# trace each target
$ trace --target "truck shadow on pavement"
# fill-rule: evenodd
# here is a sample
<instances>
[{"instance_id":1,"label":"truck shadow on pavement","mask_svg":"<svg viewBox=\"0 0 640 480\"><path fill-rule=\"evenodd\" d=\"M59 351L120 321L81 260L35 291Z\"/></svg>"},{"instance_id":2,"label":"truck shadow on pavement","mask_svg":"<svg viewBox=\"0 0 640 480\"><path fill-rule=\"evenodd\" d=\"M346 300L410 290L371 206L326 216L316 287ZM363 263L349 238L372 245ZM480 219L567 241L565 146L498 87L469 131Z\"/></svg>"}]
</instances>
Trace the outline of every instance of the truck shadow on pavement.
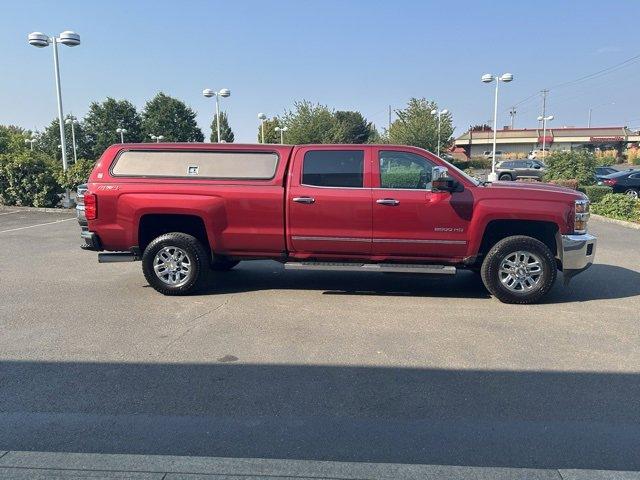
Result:
<instances>
[{"instance_id":1,"label":"truck shadow on pavement","mask_svg":"<svg viewBox=\"0 0 640 480\"><path fill-rule=\"evenodd\" d=\"M1 361L0 372L0 450L124 453L435 464L447 465L640 470L640 374L532 371L492 371L334 366L208 363L204 364L52 362ZM242 358L242 352L213 352L213 358L230 353Z\"/></svg>"},{"instance_id":2,"label":"truck shadow on pavement","mask_svg":"<svg viewBox=\"0 0 640 480\"><path fill-rule=\"evenodd\" d=\"M464 270L453 276L437 276L414 274L391 274L351 272L301 271L285 271L282 266L276 262L265 261L243 262L232 271L212 275L202 294L231 293L276 289L285 290L322 290L325 295L365 295L466 298L488 299L490 296L483 284L479 275ZM591 268L575 277L568 286L564 287L562 274L558 273L558 279L552 290L542 303L563 303L593 300L626 298L640 295L640 272L619 266L603 264L594 264Z\"/></svg>"}]
</instances>

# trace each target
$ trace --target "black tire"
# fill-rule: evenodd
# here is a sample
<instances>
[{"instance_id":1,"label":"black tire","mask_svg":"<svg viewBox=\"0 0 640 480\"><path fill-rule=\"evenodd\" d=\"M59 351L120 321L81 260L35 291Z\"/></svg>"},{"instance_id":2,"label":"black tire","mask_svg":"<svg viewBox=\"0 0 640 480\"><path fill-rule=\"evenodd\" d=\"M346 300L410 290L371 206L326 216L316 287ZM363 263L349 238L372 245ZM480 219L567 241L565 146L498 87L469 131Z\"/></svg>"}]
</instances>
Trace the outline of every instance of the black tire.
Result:
<instances>
[{"instance_id":1,"label":"black tire","mask_svg":"<svg viewBox=\"0 0 640 480\"><path fill-rule=\"evenodd\" d=\"M632 198L636 198L636 199L640 198L640 193L638 189L630 188L628 188L625 192L625 194Z\"/></svg>"},{"instance_id":2,"label":"black tire","mask_svg":"<svg viewBox=\"0 0 640 480\"><path fill-rule=\"evenodd\" d=\"M237 260L233 260L223 257L214 257L210 265L211 270L221 272L228 271L232 269L241 262Z\"/></svg>"},{"instance_id":3,"label":"black tire","mask_svg":"<svg viewBox=\"0 0 640 480\"><path fill-rule=\"evenodd\" d=\"M554 255L546 245L538 240L527 236L512 236L501 240L494 245L484 259L481 269L482 281L489 292L502 302L510 304L529 304L538 302L552 287L557 277L557 267ZM541 272L536 278L536 282L529 290L515 291L502 282L500 276L505 274L500 272L500 265L515 253L520 251L529 253L538 258Z\"/></svg>"},{"instance_id":4,"label":"black tire","mask_svg":"<svg viewBox=\"0 0 640 480\"><path fill-rule=\"evenodd\" d=\"M192 236L181 232L171 232L155 238L145 249L142 259L142 266L144 275L149 284L157 291L165 295L175 296L191 294L199 289L205 281L209 263L209 256L206 249L199 240ZM187 255L189 269L189 273L185 275L185 279L175 285L171 285L162 280L156 273L154 269L154 263L159 252L164 249L173 247L180 249Z\"/></svg>"},{"instance_id":5,"label":"black tire","mask_svg":"<svg viewBox=\"0 0 640 480\"><path fill-rule=\"evenodd\" d=\"M499 180L502 181L513 181L513 179L511 175L509 174L502 174L499 176Z\"/></svg>"}]
</instances>

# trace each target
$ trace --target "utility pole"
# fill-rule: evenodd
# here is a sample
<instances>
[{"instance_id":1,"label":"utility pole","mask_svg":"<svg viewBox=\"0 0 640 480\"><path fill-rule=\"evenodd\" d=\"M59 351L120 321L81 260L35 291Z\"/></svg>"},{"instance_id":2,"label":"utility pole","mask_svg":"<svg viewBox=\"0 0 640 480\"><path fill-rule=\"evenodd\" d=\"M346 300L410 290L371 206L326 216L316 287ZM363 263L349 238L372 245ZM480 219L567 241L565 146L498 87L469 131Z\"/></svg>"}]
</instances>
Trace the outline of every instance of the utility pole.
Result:
<instances>
[{"instance_id":1,"label":"utility pole","mask_svg":"<svg viewBox=\"0 0 640 480\"><path fill-rule=\"evenodd\" d=\"M510 118L510 128L513 129L514 127L514 120L517 112L515 108L515 106L512 106L509 112Z\"/></svg>"}]
</instances>

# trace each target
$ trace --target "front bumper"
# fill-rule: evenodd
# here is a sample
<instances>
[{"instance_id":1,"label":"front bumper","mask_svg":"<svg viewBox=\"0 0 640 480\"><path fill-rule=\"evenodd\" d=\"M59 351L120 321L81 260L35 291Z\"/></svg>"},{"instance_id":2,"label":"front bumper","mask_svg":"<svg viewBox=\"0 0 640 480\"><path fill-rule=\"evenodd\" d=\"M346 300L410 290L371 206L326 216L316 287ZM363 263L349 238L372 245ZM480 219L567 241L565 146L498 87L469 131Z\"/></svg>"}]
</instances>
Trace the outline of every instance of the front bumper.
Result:
<instances>
[{"instance_id":1,"label":"front bumper","mask_svg":"<svg viewBox=\"0 0 640 480\"><path fill-rule=\"evenodd\" d=\"M596 250L597 238L589 234L584 234L580 235L562 235L561 242L561 258L563 274L566 283L574 276L590 267L593 263Z\"/></svg>"}]
</instances>

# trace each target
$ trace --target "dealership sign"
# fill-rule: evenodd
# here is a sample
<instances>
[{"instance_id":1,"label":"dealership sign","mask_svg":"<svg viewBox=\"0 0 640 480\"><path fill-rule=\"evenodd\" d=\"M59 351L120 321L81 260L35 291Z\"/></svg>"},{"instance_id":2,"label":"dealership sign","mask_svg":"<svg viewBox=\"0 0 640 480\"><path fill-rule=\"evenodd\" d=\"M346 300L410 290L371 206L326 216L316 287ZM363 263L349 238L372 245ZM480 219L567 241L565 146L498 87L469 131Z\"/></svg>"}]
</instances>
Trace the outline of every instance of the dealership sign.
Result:
<instances>
[{"instance_id":1,"label":"dealership sign","mask_svg":"<svg viewBox=\"0 0 640 480\"><path fill-rule=\"evenodd\" d=\"M615 136L613 137L590 137L590 142L595 143L605 143L620 142L624 141L624 137L620 136Z\"/></svg>"}]
</instances>

